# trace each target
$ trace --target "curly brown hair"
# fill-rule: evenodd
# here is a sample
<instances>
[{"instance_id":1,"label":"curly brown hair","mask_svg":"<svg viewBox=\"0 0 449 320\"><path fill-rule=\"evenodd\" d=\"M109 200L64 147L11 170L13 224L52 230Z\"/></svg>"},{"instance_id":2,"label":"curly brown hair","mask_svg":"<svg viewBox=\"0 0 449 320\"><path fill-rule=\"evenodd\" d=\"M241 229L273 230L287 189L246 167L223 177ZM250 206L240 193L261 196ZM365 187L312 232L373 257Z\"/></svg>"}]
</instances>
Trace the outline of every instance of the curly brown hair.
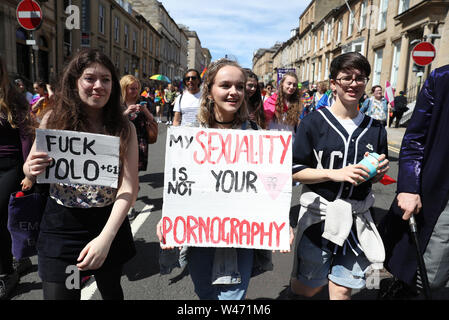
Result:
<instances>
[{"instance_id":1,"label":"curly brown hair","mask_svg":"<svg viewBox=\"0 0 449 320\"><path fill-rule=\"evenodd\" d=\"M85 49L74 56L65 69L61 81L60 86L56 93L55 105L51 114L48 119L47 128L52 129L66 130L86 132L90 132L88 119L88 115L79 96L77 82L86 68L95 63L99 63L109 70L111 74L112 87L110 96L108 101L103 108L103 124L105 133L109 135L120 137L120 156L122 158L126 151L128 137L130 136L130 124L127 118L124 116L121 104L121 90L119 81L113 64L108 57L99 50Z\"/></svg>"},{"instance_id":2,"label":"curly brown hair","mask_svg":"<svg viewBox=\"0 0 449 320\"><path fill-rule=\"evenodd\" d=\"M294 93L287 98L282 89L285 81L288 77L293 77L298 83L298 78L296 74L291 72L287 72L282 78L279 85L278 94L275 106L275 113L273 119L280 123L284 123L289 125L296 126L299 122L299 118L301 114L303 107L302 102L300 98L300 91L297 86ZM287 100L289 104L285 119L283 118L284 110L284 100Z\"/></svg>"}]
</instances>

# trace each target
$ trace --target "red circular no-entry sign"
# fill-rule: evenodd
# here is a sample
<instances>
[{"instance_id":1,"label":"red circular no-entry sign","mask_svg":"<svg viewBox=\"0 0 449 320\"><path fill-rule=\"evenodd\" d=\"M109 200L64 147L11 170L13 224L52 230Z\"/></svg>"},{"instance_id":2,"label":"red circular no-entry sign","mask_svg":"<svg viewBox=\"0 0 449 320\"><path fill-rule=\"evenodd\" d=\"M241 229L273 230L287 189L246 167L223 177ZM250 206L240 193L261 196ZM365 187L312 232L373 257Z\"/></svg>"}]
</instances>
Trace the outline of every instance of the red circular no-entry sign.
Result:
<instances>
[{"instance_id":1,"label":"red circular no-entry sign","mask_svg":"<svg viewBox=\"0 0 449 320\"><path fill-rule=\"evenodd\" d=\"M436 54L436 50L434 46L429 42L419 42L414 48L412 52L412 57L414 61L417 65L424 66L425 66L431 63L435 58Z\"/></svg>"},{"instance_id":2,"label":"red circular no-entry sign","mask_svg":"<svg viewBox=\"0 0 449 320\"><path fill-rule=\"evenodd\" d=\"M40 6L36 1L32 0L24 0L19 3L17 7L16 12L17 19L20 25L25 29L31 31L35 30L41 25L43 18L42 10Z\"/></svg>"}]
</instances>

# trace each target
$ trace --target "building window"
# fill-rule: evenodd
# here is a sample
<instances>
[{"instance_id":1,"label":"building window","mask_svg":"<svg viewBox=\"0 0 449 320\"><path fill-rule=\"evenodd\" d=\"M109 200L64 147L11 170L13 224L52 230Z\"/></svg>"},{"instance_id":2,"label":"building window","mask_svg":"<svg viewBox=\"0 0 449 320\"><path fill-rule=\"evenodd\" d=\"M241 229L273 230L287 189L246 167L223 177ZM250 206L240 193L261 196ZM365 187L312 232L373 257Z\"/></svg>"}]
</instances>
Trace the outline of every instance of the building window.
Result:
<instances>
[{"instance_id":1,"label":"building window","mask_svg":"<svg viewBox=\"0 0 449 320\"><path fill-rule=\"evenodd\" d=\"M143 48L146 49L147 47L147 30L143 30Z\"/></svg>"},{"instance_id":2,"label":"building window","mask_svg":"<svg viewBox=\"0 0 449 320\"><path fill-rule=\"evenodd\" d=\"M138 32L134 31L132 33L132 40L133 52L136 53L137 53L137 33Z\"/></svg>"},{"instance_id":3,"label":"building window","mask_svg":"<svg viewBox=\"0 0 449 320\"><path fill-rule=\"evenodd\" d=\"M321 58L322 60L321 56L319 59L318 66L318 72L317 81L321 81L322 77L321 79L322 67L322 63Z\"/></svg>"},{"instance_id":4,"label":"building window","mask_svg":"<svg viewBox=\"0 0 449 320\"><path fill-rule=\"evenodd\" d=\"M338 22L337 31L337 44L341 42L342 34L342 20L341 18Z\"/></svg>"},{"instance_id":5,"label":"building window","mask_svg":"<svg viewBox=\"0 0 449 320\"><path fill-rule=\"evenodd\" d=\"M331 23L328 23L327 26L327 43L330 43L333 35L334 21L334 19L332 19Z\"/></svg>"},{"instance_id":6,"label":"building window","mask_svg":"<svg viewBox=\"0 0 449 320\"><path fill-rule=\"evenodd\" d=\"M149 40L149 49L150 53L153 53L153 35L154 34L150 33Z\"/></svg>"},{"instance_id":7,"label":"building window","mask_svg":"<svg viewBox=\"0 0 449 320\"><path fill-rule=\"evenodd\" d=\"M64 28L64 57L68 57L72 55L72 35L71 30Z\"/></svg>"},{"instance_id":8,"label":"building window","mask_svg":"<svg viewBox=\"0 0 449 320\"><path fill-rule=\"evenodd\" d=\"M375 50L374 64L373 77L373 81L372 85L379 85L380 83L382 69L383 53L383 48Z\"/></svg>"},{"instance_id":9,"label":"building window","mask_svg":"<svg viewBox=\"0 0 449 320\"><path fill-rule=\"evenodd\" d=\"M125 48L129 48L129 27L126 23L124 26L124 44Z\"/></svg>"},{"instance_id":10,"label":"building window","mask_svg":"<svg viewBox=\"0 0 449 320\"><path fill-rule=\"evenodd\" d=\"M396 89L398 73L400 58L400 51L401 43L402 42L398 41L397 42L393 44L393 57L391 75L390 81L392 86Z\"/></svg>"},{"instance_id":11,"label":"building window","mask_svg":"<svg viewBox=\"0 0 449 320\"><path fill-rule=\"evenodd\" d=\"M115 67L118 72L120 69L120 54L116 54L115 57Z\"/></svg>"},{"instance_id":12,"label":"building window","mask_svg":"<svg viewBox=\"0 0 449 320\"><path fill-rule=\"evenodd\" d=\"M362 29L366 27L367 19L367 0L363 0L365 1L362 1L360 9L360 21L359 19L360 24L359 25L360 29Z\"/></svg>"},{"instance_id":13,"label":"building window","mask_svg":"<svg viewBox=\"0 0 449 320\"><path fill-rule=\"evenodd\" d=\"M119 18L115 16L114 19L114 41L118 43L120 40L120 20Z\"/></svg>"},{"instance_id":14,"label":"building window","mask_svg":"<svg viewBox=\"0 0 449 320\"><path fill-rule=\"evenodd\" d=\"M124 66L124 73L125 75L129 74L129 69L130 65L129 58L126 58Z\"/></svg>"},{"instance_id":15,"label":"building window","mask_svg":"<svg viewBox=\"0 0 449 320\"><path fill-rule=\"evenodd\" d=\"M380 0L380 5L378 21L378 31L384 30L386 27L387 20L387 16L388 0Z\"/></svg>"},{"instance_id":16,"label":"building window","mask_svg":"<svg viewBox=\"0 0 449 320\"><path fill-rule=\"evenodd\" d=\"M329 57L327 54L325 57L325 70L324 79L327 80L329 76Z\"/></svg>"},{"instance_id":17,"label":"building window","mask_svg":"<svg viewBox=\"0 0 449 320\"><path fill-rule=\"evenodd\" d=\"M99 6L99 14L98 25L98 29L101 34L104 34L105 32L105 20L106 12L105 8L101 3Z\"/></svg>"},{"instance_id":18,"label":"building window","mask_svg":"<svg viewBox=\"0 0 449 320\"><path fill-rule=\"evenodd\" d=\"M325 30L324 25L321 31L320 38L320 48L323 48L324 44L324 38Z\"/></svg>"},{"instance_id":19,"label":"building window","mask_svg":"<svg viewBox=\"0 0 449 320\"><path fill-rule=\"evenodd\" d=\"M410 0L399 0L398 14L400 14L405 11L409 9L409 4Z\"/></svg>"},{"instance_id":20,"label":"building window","mask_svg":"<svg viewBox=\"0 0 449 320\"><path fill-rule=\"evenodd\" d=\"M354 18L352 13L350 10L348 20L348 28L347 37L350 37L351 36L353 32L354 22Z\"/></svg>"}]
</instances>

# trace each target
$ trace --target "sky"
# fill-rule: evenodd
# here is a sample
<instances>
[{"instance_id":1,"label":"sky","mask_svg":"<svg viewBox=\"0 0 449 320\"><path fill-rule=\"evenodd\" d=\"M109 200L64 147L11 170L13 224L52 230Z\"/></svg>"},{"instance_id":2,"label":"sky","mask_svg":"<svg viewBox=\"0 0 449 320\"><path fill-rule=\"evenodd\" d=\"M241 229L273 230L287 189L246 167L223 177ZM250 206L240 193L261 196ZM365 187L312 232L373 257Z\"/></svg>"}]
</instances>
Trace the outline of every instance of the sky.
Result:
<instances>
[{"instance_id":1,"label":"sky","mask_svg":"<svg viewBox=\"0 0 449 320\"><path fill-rule=\"evenodd\" d=\"M226 56L235 57L241 66L247 68L252 68L252 58L255 51L261 48L270 48L278 41L282 42L289 39L291 30L297 28L299 24L299 17L310 2L310 0L226 0L222 1L214 0L159 0L177 24L182 24L197 32L203 48L208 48L212 56L212 61Z\"/></svg>"}]
</instances>

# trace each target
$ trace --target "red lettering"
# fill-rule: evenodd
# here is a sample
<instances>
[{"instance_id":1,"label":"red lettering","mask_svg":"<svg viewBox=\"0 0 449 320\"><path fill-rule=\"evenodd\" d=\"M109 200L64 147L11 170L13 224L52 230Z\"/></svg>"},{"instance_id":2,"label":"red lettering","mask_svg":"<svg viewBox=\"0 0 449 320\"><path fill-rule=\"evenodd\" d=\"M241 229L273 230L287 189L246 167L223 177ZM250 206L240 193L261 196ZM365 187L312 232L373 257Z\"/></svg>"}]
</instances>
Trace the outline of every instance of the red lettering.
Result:
<instances>
[{"instance_id":1,"label":"red lettering","mask_svg":"<svg viewBox=\"0 0 449 320\"><path fill-rule=\"evenodd\" d=\"M162 223L162 234L163 238L162 243L165 244L166 242L166 235L171 231L172 227L172 222L170 218L166 217L164 217ZM167 224L168 222L169 226L167 228Z\"/></svg>"},{"instance_id":2,"label":"red lettering","mask_svg":"<svg viewBox=\"0 0 449 320\"><path fill-rule=\"evenodd\" d=\"M174 226L174 241L179 244L183 244L185 242L186 238L186 222L183 217L179 216L175 219ZM183 235L182 240L179 240L177 235L179 234L178 225L179 221L182 221L183 227Z\"/></svg>"},{"instance_id":3,"label":"red lettering","mask_svg":"<svg viewBox=\"0 0 449 320\"><path fill-rule=\"evenodd\" d=\"M280 245L280 236L281 230L285 227L285 223L282 223L281 226L278 226L276 222L273 222L274 226L274 227L276 230L276 247L279 247Z\"/></svg>"},{"instance_id":4,"label":"red lettering","mask_svg":"<svg viewBox=\"0 0 449 320\"><path fill-rule=\"evenodd\" d=\"M270 224L269 231L267 232L264 231L264 223L261 223L260 244L262 246L264 242L264 239L267 235L269 239L268 244L268 246L271 246L272 244L272 232L273 226L271 222Z\"/></svg>"},{"instance_id":5,"label":"red lettering","mask_svg":"<svg viewBox=\"0 0 449 320\"><path fill-rule=\"evenodd\" d=\"M220 229L221 221L219 217L214 217L211 222L210 235L211 241L213 244L217 244L220 243ZM217 235L217 239L215 241L214 236L215 235L214 228L214 222L217 221L218 221Z\"/></svg>"},{"instance_id":6,"label":"red lettering","mask_svg":"<svg viewBox=\"0 0 449 320\"><path fill-rule=\"evenodd\" d=\"M239 243L238 226L240 223L239 219L233 218L231 220L231 228L230 232L231 236L231 241L230 239L231 244L237 244ZM235 243L234 241L235 238Z\"/></svg>"},{"instance_id":7,"label":"red lettering","mask_svg":"<svg viewBox=\"0 0 449 320\"><path fill-rule=\"evenodd\" d=\"M212 144L212 138L215 136L221 136L221 134L216 132L211 132L209 133L208 142L208 149L207 158L208 162L212 164L216 164L216 162L214 161L212 161L212 152L219 149L218 147L213 147Z\"/></svg>"},{"instance_id":8,"label":"red lettering","mask_svg":"<svg viewBox=\"0 0 449 320\"><path fill-rule=\"evenodd\" d=\"M207 159L207 150L205 144L200 141L200 136L205 135L207 136L207 133L203 131L199 131L196 136L196 140L201 146L204 152L204 159L202 160L198 160L197 155L197 151L195 151L193 157L195 162L201 165L205 163Z\"/></svg>"},{"instance_id":9,"label":"red lettering","mask_svg":"<svg viewBox=\"0 0 449 320\"><path fill-rule=\"evenodd\" d=\"M250 235L251 231L251 227L248 221L247 220L243 220L242 222L241 220L240 227L239 244L242 245L243 243L243 237L245 237L247 238L246 243L246 245L249 245L251 240ZM246 230L243 230L244 227L246 227Z\"/></svg>"},{"instance_id":10,"label":"red lettering","mask_svg":"<svg viewBox=\"0 0 449 320\"><path fill-rule=\"evenodd\" d=\"M246 136L244 136L241 142L235 146L237 147L236 150L235 154L234 163L239 161L240 157L240 153L245 152L247 155L247 162L249 162L248 149L248 137ZM239 137L238 133L237 136L238 137ZM236 140L239 141L239 139Z\"/></svg>"},{"instance_id":11,"label":"red lettering","mask_svg":"<svg viewBox=\"0 0 449 320\"><path fill-rule=\"evenodd\" d=\"M189 215L188 217L179 216L175 218L174 222L168 217L163 217L162 222L162 230L164 241L167 234L173 233L173 237L175 245L204 244L210 244L219 245L219 244L247 246L257 247L257 246L278 248L280 246L281 234L287 223L283 223L279 226L276 222L266 224L254 221L250 223L249 221L226 217L222 218L218 217L211 217L203 218ZM273 244L274 240L277 242Z\"/></svg>"},{"instance_id":12,"label":"red lettering","mask_svg":"<svg viewBox=\"0 0 449 320\"><path fill-rule=\"evenodd\" d=\"M204 231L205 237L206 238L205 241L207 243L209 243L210 239L209 233L210 229L210 217L207 218L206 223L205 222L203 218L199 217L198 219L199 223L199 231L198 229L199 237L199 242L202 243L203 243L203 239L202 235Z\"/></svg>"},{"instance_id":13,"label":"red lettering","mask_svg":"<svg viewBox=\"0 0 449 320\"><path fill-rule=\"evenodd\" d=\"M270 139L269 163L272 164L273 162L274 145L274 139L279 138L279 136L266 135L263 137Z\"/></svg>"},{"instance_id":14,"label":"red lettering","mask_svg":"<svg viewBox=\"0 0 449 320\"><path fill-rule=\"evenodd\" d=\"M261 229L259 224L257 222L253 222L251 228L251 245L254 245L254 240L255 236L259 234Z\"/></svg>"},{"instance_id":15,"label":"red lettering","mask_svg":"<svg viewBox=\"0 0 449 320\"><path fill-rule=\"evenodd\" d=\"M284 138L282 135L280 136L281 142L284 148L281 158L280 164L283 164L286 156L286 154L288 150L289 145L292 139L292 137L290 134L286 143L284 139Z\"/></svg>"},{"instance_id":16,"label":"red lettering","mask_svg":"<svg viewBox=\"0 0 449 320\"><path fill-rule=\"evenodd\" d=\"M221 223L220 230L221 240L225 242L227 244L229 244L230 240L230 236L229 232L226 232L226 225L225 227L226 221L230 221L230 218L225 217L222 221Z\"/></svg>"},{"instance_id":17,"label":"red lettering","mask_svg":"<svg viewBox=\"0 0 449 320\"><path fill-rule=\"evenodd\" d=\"M194 231L197 227L198 229L198 222L196 218L192 216L188 216L187 219L187 243L191 243L191 235L195 242L196 243L198 243L198 240L196 235ZM193 221L193 225L192 226L191 221Z\"/></svg>"},{"instance_id":18,"label":"red lettering","mask_svg":"<svg viewBox=\"0 0 449 320\"><path fill-rule=\"evenodd\" d=\"M258 164L258 162L254 160L254 136L251 135L250 137L249 150L249 163L252 164Z\"/></svg>"},{"instance_id":19,"label":"red lettering","mask_svg":"<svg viewBox=\"0 0 449 320\"><path fill-rule=\"evenodd\" d=\"M220 139L222 148L221 153L218 159L217 158L217 162L218 164L223 156L224 156L227 164L230 162L230 152L232 144L232 136L233 135L229 134L226 136L226 140L223 140L223 137L220 133Z\"/></svg>"}]
</instances>

